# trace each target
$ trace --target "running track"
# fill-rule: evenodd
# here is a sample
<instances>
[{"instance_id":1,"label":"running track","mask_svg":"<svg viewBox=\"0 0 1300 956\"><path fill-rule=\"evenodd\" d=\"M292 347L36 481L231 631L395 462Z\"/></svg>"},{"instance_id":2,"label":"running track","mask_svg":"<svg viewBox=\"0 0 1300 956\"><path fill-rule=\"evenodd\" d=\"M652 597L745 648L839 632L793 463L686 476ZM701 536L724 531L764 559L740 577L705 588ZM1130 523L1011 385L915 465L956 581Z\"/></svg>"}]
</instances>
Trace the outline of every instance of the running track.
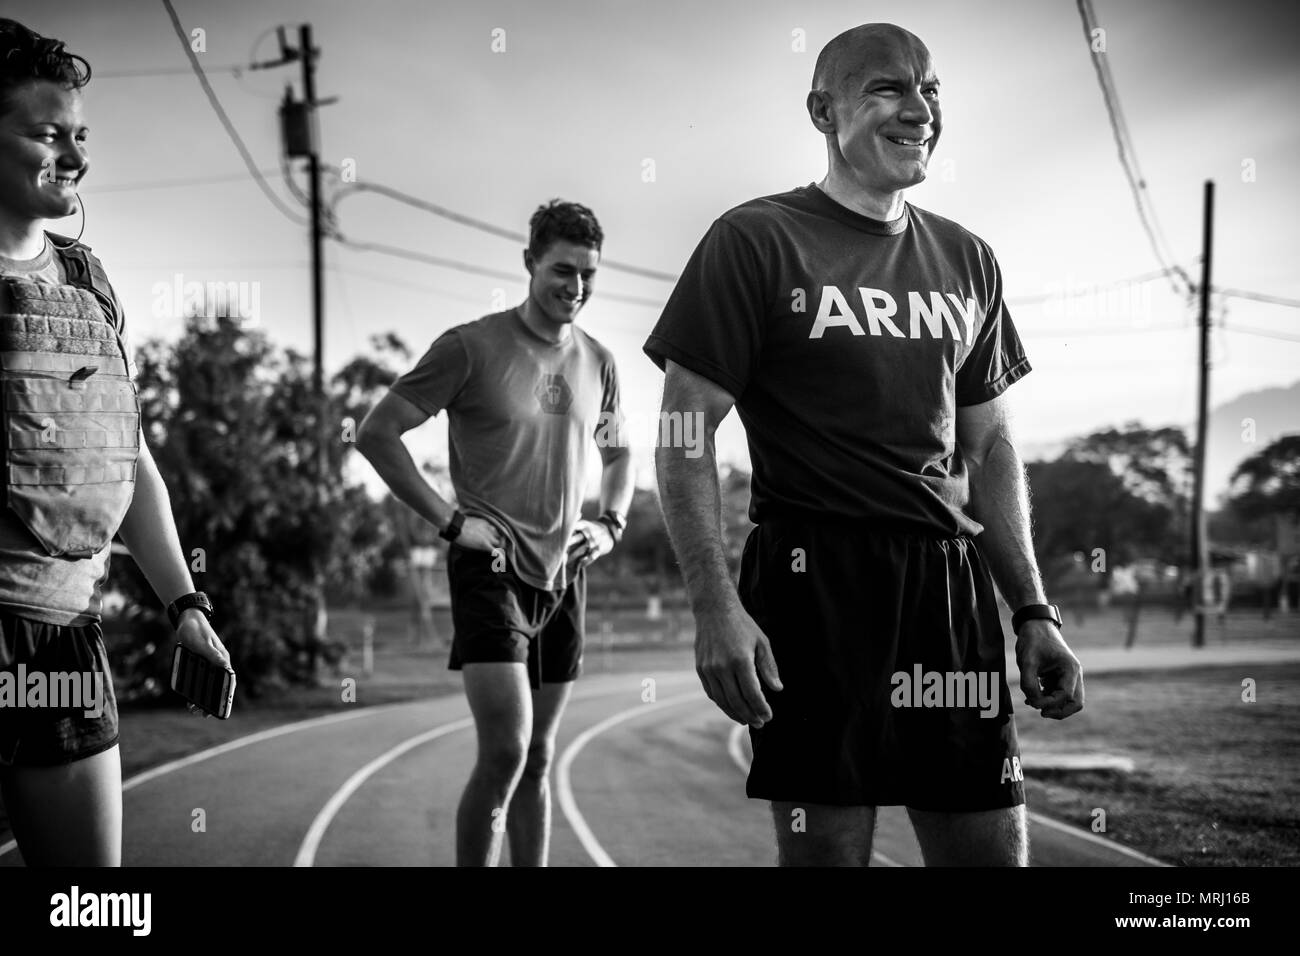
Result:
<instances>
[{"instance_id":1,"label":"running track","mask_svg":"<svg viewBox=\"0 0 1300 956\"><path fill-rule=\"evenodd\" d=\"M377 708L362 708L258 733L140 774L124 783L124 864L180 866L317 865L453 865L456 803L473 762L475 740L464 697L455 696ZM562 722L553 782L554 816L551 863L560 866L759 866L775 864L768 804L744 797L744 767L748 760L748 736L705 698L693 671L656 674L655 703L642 702L642 675L611 675L581 679ZM1034 866L1132 866L1163 865L1086 831L1031 814L1031 849ZM922 865L919 850L903 809L883 808L880 814L873 865ZM0 846L0 865L19 865L22 860L11 842ZM206 832L194 833L191 827L197 807L206 813Z\"/></svg>"}]
</instances>

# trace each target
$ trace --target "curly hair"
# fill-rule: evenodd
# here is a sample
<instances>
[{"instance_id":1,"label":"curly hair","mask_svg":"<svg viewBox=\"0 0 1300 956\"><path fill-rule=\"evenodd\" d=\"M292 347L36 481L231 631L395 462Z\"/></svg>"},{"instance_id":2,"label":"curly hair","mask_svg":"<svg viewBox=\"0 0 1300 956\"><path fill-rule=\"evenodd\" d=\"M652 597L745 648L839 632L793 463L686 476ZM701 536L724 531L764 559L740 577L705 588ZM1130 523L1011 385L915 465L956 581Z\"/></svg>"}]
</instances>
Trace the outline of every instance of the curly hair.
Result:
<instances>
[{"instance_id":1,"label":"curly hair","mask_svg":"<svg viewBox=\"0 0 1300 956\"><path fill-rule=\"evenodd\" d=\"M528 248L534 258L540 258L556 240L565 240L600 250L603 242L603 232L593 212L587 207L578 203L554 199L536 209L530 220L530 235Z\"/></svg>"},{"instance_id":2,"label":"curly hair","mask_svg":"<svg viewBox=\"0 0 1300 956\"><path fill-rule=\"evenodd\" d=\"M63 42L41 36L18 22L7 18L0 18L0 114L10 109L13 91L26 83L43 80L55 83L66 90L79 90L89 82L91 74L90 64L83 58L67 52Z\"/></svg>"}]
</instances>

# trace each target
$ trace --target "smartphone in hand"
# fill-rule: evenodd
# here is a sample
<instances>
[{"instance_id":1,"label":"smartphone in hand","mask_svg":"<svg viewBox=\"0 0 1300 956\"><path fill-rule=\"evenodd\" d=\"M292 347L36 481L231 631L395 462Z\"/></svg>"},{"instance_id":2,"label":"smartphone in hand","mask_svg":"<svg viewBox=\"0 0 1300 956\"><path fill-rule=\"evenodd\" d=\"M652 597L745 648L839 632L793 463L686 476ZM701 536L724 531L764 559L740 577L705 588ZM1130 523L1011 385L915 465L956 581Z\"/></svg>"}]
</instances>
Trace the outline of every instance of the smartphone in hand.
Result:
<instances>
[{"instance_id":1,"label":"smartphone in hand","mask_svg":"<svg viewBox=\"0 0 1300 956\"><path fill-rule=\"evenodd\" d=\"M171 688L192 704L221 719L228 719L232 709L236 680L234 671L226 669L212 663L178 643L175 648L172 663Z\"/></svg>"}]
</instances>

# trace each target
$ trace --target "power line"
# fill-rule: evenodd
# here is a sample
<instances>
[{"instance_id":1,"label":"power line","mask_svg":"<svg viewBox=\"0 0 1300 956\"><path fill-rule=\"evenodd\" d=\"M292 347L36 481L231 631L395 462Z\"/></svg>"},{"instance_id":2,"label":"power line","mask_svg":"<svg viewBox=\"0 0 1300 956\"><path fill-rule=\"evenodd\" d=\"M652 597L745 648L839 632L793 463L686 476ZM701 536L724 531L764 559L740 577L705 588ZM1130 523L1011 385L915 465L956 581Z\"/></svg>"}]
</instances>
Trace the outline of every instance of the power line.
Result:
<instances>
[{"instance_id":1,"label":"power line","mask_svg":"<svg viewBox=\"0 0 1300 956\"><path fill-rule=\"evenodd\" d=\"M364 242L348 239L339 234L334 237L345 246L362 251L370 251L394 257L419 262L466 273L511 281L518 281L518 277L512 274L478 265L431 255L380 243Z\"/></svg>"},{"instance_id":2,"label":"power line","mask_svg":"<svg viewBox=\"0 0 1300 956\"><path fill-rule=\"evenodd\" d=\"M1085 36L1089 44L1090 56L1096 72L1111 126L1116 140L1120 161L1131 187L1142 227L1148 238L1157 259L1171 274L1184 284L1181 289L1177 281L1173 282L1176 293L1187 294L1194 287L1190 277L1179 265L1172 264L1173 258L1168 252L1167 243L1161 229L1120 108L1116 88L1103 50L1097 50L1094 38L1099 28L1089 0L1076 0L1082 20Z\"/></svg>"},{"instance_id":3,"label":"power line","mask_svg":"<svg viewBox=\"0 0 1300 956\"><path fill-rule=\"evenodd\" d=\"M394 188L375 183L353 183L342 188L336 195L331 205L331 211L346 197L357 192L373 192L441 217L495 236L526 244L530 241L527 235L458 213L445 207L423 200ZM601 258L601 267L666 282L676 282L678 277L672 274L610 259Z\"/></svg>"},{"instance_id":4,"label":"power line","mask_svg":"<svg viewBox=\"0 0 1300 956\"><path fill-rule=\"evenodd\" d=\"M1300 308L1300 300L1237 289L1214 287L1213 291L1227 297L1244 299L1293 308Z\"/></svg>"},{"instance_id":5,"label":"power line","mask_svg":"<svg viewBox=\"0 0 1300 956\"><path fill-rule=\"evenodd\" d=\"M419 262L469 274L479 275L515 283L525 281L520 277L514 274L457 260L449 259L381 243L364 242L348 239L336 232L333 237L347 247L362 251L370 251L398 258ZM598 294L604 299L659 309L663 307L664 301L602 291Z\"/></svg>"},{"instance_id":6,"label":"power line","mask_svg":"<svg viewBox=\"0 0 1300 956\"><path fill-rule=\"evenodd\" d=\"M1107 328L1087 327L1060 329L1053 329L1045 331L1026 329L1026 335L1031 335L1035 338L1069 338L1169 332L1188 330L1188 326L1181 324L1162 324L1139 327Z\"/></svg>"},{"instance_id":7,"label":"power line","mask_svg":"<svg viewBox=\"0 0 1300 956\"><path fill-rule=\"evenodd\" d=\"M1300 335L1290 335L1286 333L1249 326L1242 326L1234 324L1223 324L1219 326L1226 331L1240 333L1290 342L1300 342Z\"/></svg>"},{"instance_id":8,"label":"power line","mask_svg":"<svg viewBox=\"0 0 1300 956\"><path fill-rule=\"evenodd\" d=\"M276 196L258 169L250 153L219 102L203 69L190 45L171 0L162 0L193 71L199 81L204 93L226 132L236 147L247 168L268 198L283 214L297 225L306 226L308 221L299 216Z\"/></svg>"},{"instance_id":9,"label":"power line","mask_svg":"<svg viewBox=\"0 0 1300 956\"><path fill-rule=\"evenodd\" d=\"M235 173L215 176L143 181L98 186L84 191L87 195L95 195L122 192L200 186L248 181L250 178L246 172ZM258 170L263 176L276 174L279 170L272 168Z\"/></svg>"},{"instance_id":10,"label":"power line","mask_svg":"<svg viewBox=\"0 0 1300 956\"><path fill-rule=\"evenodd\" d=\"M94 71L94 80L136 78L175 75L183 75L191 72L189 68L162 67L133 70L103 71ZM249 68L239 65L208 67L207 73L229 73L237 77Z\"/></svg>"},{"instance_id":11,"label":"power line","mask_svg":"<svg viewBox=\"0 0 1300 956\"><path fill-rule=\"evenodd\" d=\"M1063 292L1052 292L1008 298L1004 300L1007 305L1018 305L1037 304L1057 299L1069 299L1087 297L1101 290L1144 284L1171 275L1172 269L1165 268L1129 277L1113 280L1109 282L1090 285L1086 288L1067 294Z\"/></svg>"},{"instance_id":12,"label":"power line","mask_svg":"<svg viewBox=\"0 0 1300 956\"><path fill-rule=\"evenodd\" d=\"M359 278L384 285L385 287L406 289L424 294L431 294L478 305L483 305L483 297L469 295L449 289L424 283L415 282L374 271L341 266L336 261L328 266L329 271Z\"/></svg>"}]
</instances>

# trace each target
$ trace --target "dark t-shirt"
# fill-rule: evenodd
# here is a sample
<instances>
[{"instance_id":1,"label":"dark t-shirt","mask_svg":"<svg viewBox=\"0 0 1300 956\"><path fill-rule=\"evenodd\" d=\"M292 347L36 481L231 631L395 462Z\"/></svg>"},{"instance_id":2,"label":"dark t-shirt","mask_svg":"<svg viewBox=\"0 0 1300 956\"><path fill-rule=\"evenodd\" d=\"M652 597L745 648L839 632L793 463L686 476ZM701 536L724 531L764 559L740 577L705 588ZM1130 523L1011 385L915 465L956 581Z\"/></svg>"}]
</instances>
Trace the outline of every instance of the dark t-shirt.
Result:
<instances>
[{"instance_id":1,"label":"dark t-shirt","mask_svg":"<svg viewBox=\"0 0 1300 956\"><path fill-rule=\"evenodd\" d=\"M968 475L955 438L956 408L990 401L1031 369L1003 301L1001 274L989 245L955 223L909 204L900 219L886 223L852 212L811 185L742 204L717 219L695 250L644 349L661 369L669 358L730 392L747 435L753 468L750 518L756 522L780 508L882 522L935 534L978 534L983 527L962 511L969 499Z\"/></svg>"},{"instance_id":2,"label":"dark t-shirt","mask_svg":"<svg viewBox=\"0 0 1300 956\"><path fill-rule=\"evenodd\" d=\"M606 463L626 453L618 426L621 416L618 380L612 353L576 325L564 343L554 344L535 335L513 309L450 329L437 339L413 369L395 381L392 390L431 416L446 408L449 418L450 474L461 511L493 522L508 538L512 570L528 584L541 589L567 588L566 547L580 515L589 455L595 447Z\"/></svg>"}]
</instances>

